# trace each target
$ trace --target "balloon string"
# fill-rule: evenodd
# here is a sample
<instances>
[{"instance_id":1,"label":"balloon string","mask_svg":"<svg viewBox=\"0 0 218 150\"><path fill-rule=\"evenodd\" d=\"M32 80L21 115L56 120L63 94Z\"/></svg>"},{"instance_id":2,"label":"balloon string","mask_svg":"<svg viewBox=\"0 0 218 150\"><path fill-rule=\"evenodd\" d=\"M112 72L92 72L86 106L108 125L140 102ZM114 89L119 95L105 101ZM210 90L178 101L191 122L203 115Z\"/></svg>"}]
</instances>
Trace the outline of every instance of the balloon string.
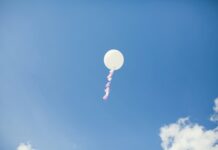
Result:
<instances>
[{"instance_id":1,"label":"balloon string","mask_svg":"<svg viewBox=\"0 0 218 150\"><path fill-rule=\"evenodd\" d=\"M114 71L115 70L110 70L110 71L107 77L108 82L106 83L105 88L105 95L103 96L103 100L107 100L109 96L110 92L110 87L112 79L112 78Z\"/></svg>"}]
</instances>

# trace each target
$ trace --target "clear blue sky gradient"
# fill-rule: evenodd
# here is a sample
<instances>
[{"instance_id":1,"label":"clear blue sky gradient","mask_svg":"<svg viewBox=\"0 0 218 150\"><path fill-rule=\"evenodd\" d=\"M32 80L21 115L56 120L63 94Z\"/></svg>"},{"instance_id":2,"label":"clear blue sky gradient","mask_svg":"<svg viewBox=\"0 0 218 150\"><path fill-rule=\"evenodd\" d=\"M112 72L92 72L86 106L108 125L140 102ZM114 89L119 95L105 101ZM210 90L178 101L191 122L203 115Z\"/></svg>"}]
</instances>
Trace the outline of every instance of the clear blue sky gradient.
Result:
<instances>
[{"instance_id":1,"label":"clear blue sky gradient","mask_svg":"<svg viewBox=\"0 0 218 150\"><path fill-rule=\"evenodd\" d=\"M204 0L191 1L119 1L70 2L56 1L16 1L0 2L0 150L15 150L19 142L29 142L39 150L156 150L161 150L159 134L159 127L174 122L181 117L190 116L192 121L213 129L215 125L208 120L212 112L213 101L218 95L218 3L214 0ZM102 101L108 71L103 62L103 57L106 51L112 48L120 49L125 56L125 63L122 69L116 72L113 79L111 95L108 102Z\"/></svg>"}]
</instances>

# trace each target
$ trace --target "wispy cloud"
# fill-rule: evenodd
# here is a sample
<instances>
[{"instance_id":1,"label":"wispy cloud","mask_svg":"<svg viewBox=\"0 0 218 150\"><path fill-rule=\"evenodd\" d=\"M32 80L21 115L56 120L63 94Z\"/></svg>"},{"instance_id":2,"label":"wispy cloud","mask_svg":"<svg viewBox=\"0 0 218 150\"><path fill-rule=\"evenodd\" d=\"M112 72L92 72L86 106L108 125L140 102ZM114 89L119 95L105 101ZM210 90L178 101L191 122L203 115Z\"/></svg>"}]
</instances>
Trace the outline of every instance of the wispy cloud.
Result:
<instances>
[{"instance_id":1,"label":"wispy cloud","mask_svg":"<svg viewBox=\"0 0 218 150\"><path fill-rule=\"evenodd\" d=\"M29 144L22 143L21 142L17 148L17 150L34 150L31 145L32 144L27 143Z\"/></svg>"},{"instance_id":2,"label":"wispy cloud","mask_svg":"<svg viewBox=\"0 0 218 150\"><path fill-rule=\"evenodd\" d=\"M175 123L174 123L161 127L160 132L160 136L162 141L161 145L164 150L218 150L218 126L214 129L209 130L205 129L205 127L196 123L192 123L189 118L181 118ZM213 116L213 121L217 121L218 107L218 99L215 100L215 105L214 109L215 113Z\"/></svg>"},{"instance_id":3,"label":"wispy cloud","mask_svg":"<svg viewBox=\"0 0 218 150\"><path fill-rule=\"evenodd\" d=\"M215 101L215 105L213 109L214 110L214 114L210 117L210 120L214 122L218 121L218 98L216 98Z\"/></svg>"}]
</instances>

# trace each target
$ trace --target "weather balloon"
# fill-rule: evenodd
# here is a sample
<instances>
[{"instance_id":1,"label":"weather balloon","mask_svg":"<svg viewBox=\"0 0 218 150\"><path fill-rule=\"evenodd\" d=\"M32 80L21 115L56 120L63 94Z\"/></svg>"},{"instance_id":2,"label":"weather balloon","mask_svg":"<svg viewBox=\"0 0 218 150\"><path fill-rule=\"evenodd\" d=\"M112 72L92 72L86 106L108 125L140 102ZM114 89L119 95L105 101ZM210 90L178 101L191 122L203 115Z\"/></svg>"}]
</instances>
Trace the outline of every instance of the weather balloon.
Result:
<instances>
[{"instance_id":1,"label":"weather balloon","mask_svg":"<svg viewBox=\"0 0 218 150\"><path fill-rule=\"evenodd\" d=\"M114 49L109 50L105 55L104 58L104 63L106 67L110 70L108 75L107 78L107 82L105 86L105 95L103 97L104 100L107 100L109 96L110 92L110 87L112 79L112 77L114 73L114 71L119 69L123 66L124 62L124 58L122 53L118 50Z\"/></svg>"}]
</instances>

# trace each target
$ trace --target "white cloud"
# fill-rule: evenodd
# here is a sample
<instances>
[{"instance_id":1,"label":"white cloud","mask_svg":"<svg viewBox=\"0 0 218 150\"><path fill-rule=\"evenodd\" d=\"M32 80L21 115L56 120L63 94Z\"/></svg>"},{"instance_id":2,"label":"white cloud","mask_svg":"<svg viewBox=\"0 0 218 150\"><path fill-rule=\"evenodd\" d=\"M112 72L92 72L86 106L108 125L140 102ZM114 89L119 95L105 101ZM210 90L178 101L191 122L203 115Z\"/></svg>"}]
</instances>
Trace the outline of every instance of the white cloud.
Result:
<instances>
[{"instance_id":1,"label":"white cloud","mask_svg":"<svg viewBox=\"0 0 218 150\"><path fill-rule=\"evenodd\" d=\"M205 127L196 123L192 123L189 119L190 118L181 118L175 123L174 123L161 127L160 132L160 136L162 141L161 145L163 149L164 150L218 150L218 126L214 129L207 130ZM211 118L212 121L218 121L218 97L215 101L214 111L215 113Z\"/></svg>"},{"instance_id":2,"label":"white cloud","mask_svg":"<svg viewBox=\"0 0 218 150\"><path fill-rule=\"evenodd\" d=\"M17 150L34 150L30 144L28 144L20 143L18 147L17 146Z\"/></svg>"},{"instance_id":3,"label":"white cloud","mask_svg":"<svg viewBox=\"0 0 218 150\"><path fill-rule=\"evenodd\" d=\"M163 126L160 131L160 136L162 141L161 145L164 150L218 150L218 127L212 130L206 130L203 126L196 124L194 124L190 122L189 118L181 118L175 123L173 123L169 125Z\"/></svg>"},{"instance_id":4,"label":"white cloud","mask_svg":"<svg viewBox=\"0 0 218 150\"><path fill-rule=\"evenodd\" d=\"M214 114L210 117L210 120L215 122L218 121L218 98L216 98L214 104L215 102L215 105L213 109L214 110Z\"/></svg>"}]
</instances>

